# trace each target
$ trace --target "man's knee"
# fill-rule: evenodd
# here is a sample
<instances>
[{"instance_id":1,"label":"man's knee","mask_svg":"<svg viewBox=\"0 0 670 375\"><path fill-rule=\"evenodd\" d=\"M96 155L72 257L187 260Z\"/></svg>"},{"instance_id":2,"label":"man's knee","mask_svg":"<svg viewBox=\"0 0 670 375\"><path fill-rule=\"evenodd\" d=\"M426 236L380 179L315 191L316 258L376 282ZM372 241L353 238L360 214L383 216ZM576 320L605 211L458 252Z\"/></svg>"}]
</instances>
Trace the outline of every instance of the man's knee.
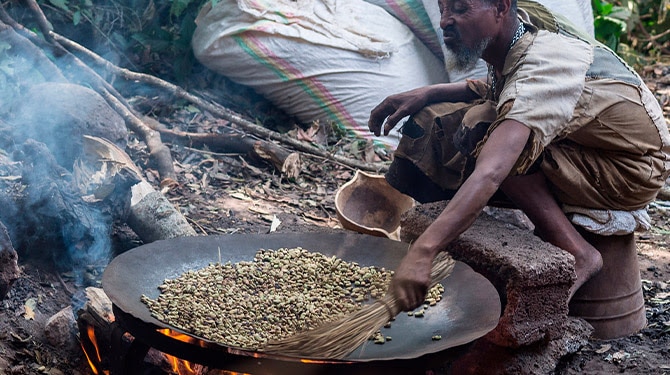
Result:
<instances>
[{"instance_id":1,"label":"man's knee","mask_svg":"<svg viewBox=\"0 0 670 375\"><path fill-rule=\"evenodd\" d=\"M444 190L435 183L412 162L404 158L396 157L390 166L388 171L385 176L390 185L399 191L410 196L420 203L426 203L444 200L450 200L456 192Z\"/></svg>"}]
</instances>

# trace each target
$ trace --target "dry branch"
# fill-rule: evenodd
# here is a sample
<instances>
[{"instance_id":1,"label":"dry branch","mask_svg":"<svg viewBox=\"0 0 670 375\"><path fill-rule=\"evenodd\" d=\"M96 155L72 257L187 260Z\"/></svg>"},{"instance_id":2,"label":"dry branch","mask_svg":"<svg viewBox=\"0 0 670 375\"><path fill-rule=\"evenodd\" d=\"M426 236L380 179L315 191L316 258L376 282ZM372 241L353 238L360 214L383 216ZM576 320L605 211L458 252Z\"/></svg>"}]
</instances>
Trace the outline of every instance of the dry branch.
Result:
<instances>
[{"instance_id":1,"label":"dry branch","mask_svg":"<svg viewBox=\"0 0 670 375\"><path fill-rule=\"evenodd\" d=\"M176 183L177 179L170 150L161 140L160 133L153 130L147 125L125 104L115 96L106 90L98 91L114 110L115 109L124 119L128 126L144 140L150 152L150 155L157 165L157 169L161 177L161 186L169 186Z\"/></svg>"},{"instance_id":2,"label":"dry branch","mask_svg":"<svg viewBox=\"0 0 670 375\"><path fill-rule=\"evenodd\" d=\"M46 41L50 44L55 44L55 42L49 34L52 29L52 27L50 23L35 0L23 0L34 15L39 28L43 35Z\"/></svg>"},{"instance_id":3,"label":"dry branch","mask_svg":"<svg viewBox=\"0 0 670 375\"><path fill-rule=\"evenodd\" d=\"M160 132L167 140L172 141L177 140L187 144L191 147L199 148L206 147L210 150L215 152L244 154L258 161L263 161L272 164L275 168L281 172L284 177L291 179L297 178L301 170L301 162L300 155L295 152L291 152L272 142L258 139L252 136L230 130L223 133L199 133L185 132L174 129L169 129L152 119L147 119L146 123L155 130Z\"/></svg>"},{"instance_id":4,"label":"dry branch","mask_svg":"<svg viewBox=\"0 0 670 375\"><path fill-rule=\"evenodd\" d=\"M204 99L177 86L154 76L135 72L119 67L77 43L56 33L51 32L53 38L65 47L84 55L111 73L129 80L143 82L159 88L181 99L188 101L203 110L237 125L247 132L264 139L278 141L299 151L329 159L350 167L373 172L385 172L389 167L382 163L367 163L333 154L323 149L257 125L245 119L240 115L221 105Z\"/></svg>"},{"instance_id":5,"label":"dry branch","mask_svg":"<svg viewBox=\"0 0 670 375\"><path fill-rule=\"evenodd\" d=\"M36 69L43 77L48 77L54 82L59 82L64 83L68 81L58 68L47 58L43 55L42 51L38 48L27 38L16 32L15 28L7 24L0 7L0 39L6 42L12 46L12 51L15 56L22 56L28 59L31 59L32 67Z\"/></svg>"}]
</instances>

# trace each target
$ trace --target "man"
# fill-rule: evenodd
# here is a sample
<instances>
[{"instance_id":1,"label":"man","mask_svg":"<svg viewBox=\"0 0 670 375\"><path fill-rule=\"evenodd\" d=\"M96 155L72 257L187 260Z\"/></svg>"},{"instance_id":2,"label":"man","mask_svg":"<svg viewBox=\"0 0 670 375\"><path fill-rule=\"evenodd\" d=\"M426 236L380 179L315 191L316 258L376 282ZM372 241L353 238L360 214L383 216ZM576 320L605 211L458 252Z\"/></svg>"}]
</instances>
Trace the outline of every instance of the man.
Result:
<instances>
[{"instance_id":1,"label":"man","mask_svg":"<svg viewBox=\"0 0 670 375\"><path fill-rule=\"evenodd\" d=\"M431 262L438 252L448 250L449 244L468 228L486 205L500 197L510 200L532 220L538 236L575 256L576 280L570 295L603 267L600 253L582 237L564 211L589 212L629 216L637 220L629 232L644 224L645 206L652 201L670 173L670 137L660 106L640 78L611 51L582 35L541 6L528 1L507 0L439 0L445 45L456 54L458 68L468 68L481 57L488 63L490 72L487 81L470 81L429 86L388 97L371 112L369 128L375 135L386 134L404 117L413 115L403 127L403 136L386 179L395 187L422 202L450 199L447 207L413 244L397 269L391 287L404 311L413 309L422 303L430 281Z\"/></svg>"}]
</instances>

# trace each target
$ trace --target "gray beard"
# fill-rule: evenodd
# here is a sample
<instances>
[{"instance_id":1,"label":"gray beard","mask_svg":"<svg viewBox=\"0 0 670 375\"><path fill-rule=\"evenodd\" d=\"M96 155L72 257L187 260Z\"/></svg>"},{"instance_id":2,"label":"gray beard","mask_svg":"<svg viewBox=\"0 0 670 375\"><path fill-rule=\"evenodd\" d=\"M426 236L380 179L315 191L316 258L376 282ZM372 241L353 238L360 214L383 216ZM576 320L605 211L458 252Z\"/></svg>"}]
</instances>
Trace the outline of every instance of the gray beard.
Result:
<instances>
[{"instance_id":1,"label":"gray beard","mask_svg":"<svg viewBox=\"0 0 670 375\"><path fill-rule=\"evenodd\" d=\"M460 46L454 48L446 47L455 54L453 59L446 59L445 64L448 71L454 70L465 71L471 70L475 68L478 61L482 56L484 51L488 46L492 38L487 38L482 40L476 48L471 48Z\"/></svg>"}]
</instances>

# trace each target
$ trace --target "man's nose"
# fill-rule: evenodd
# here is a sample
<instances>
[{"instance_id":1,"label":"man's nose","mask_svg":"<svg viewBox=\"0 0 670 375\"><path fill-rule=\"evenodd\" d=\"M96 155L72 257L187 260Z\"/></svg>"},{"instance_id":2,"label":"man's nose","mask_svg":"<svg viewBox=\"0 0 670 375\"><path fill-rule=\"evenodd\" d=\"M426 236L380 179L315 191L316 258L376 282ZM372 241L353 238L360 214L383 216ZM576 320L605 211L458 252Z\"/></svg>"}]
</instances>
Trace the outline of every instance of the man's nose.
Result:
<instances>
[{"instance_id":1,"label":"man's nose","mask_svg":"<svg viewBox=\"0 0 670 375\"><path fill-rule=\"evenodd\" d=\"M443 29L447 28L448 26L453 25L454 21L453 18L449 12L445 10L441 13L440 24L440 28Z\"/></svg>"}]
</instances>

